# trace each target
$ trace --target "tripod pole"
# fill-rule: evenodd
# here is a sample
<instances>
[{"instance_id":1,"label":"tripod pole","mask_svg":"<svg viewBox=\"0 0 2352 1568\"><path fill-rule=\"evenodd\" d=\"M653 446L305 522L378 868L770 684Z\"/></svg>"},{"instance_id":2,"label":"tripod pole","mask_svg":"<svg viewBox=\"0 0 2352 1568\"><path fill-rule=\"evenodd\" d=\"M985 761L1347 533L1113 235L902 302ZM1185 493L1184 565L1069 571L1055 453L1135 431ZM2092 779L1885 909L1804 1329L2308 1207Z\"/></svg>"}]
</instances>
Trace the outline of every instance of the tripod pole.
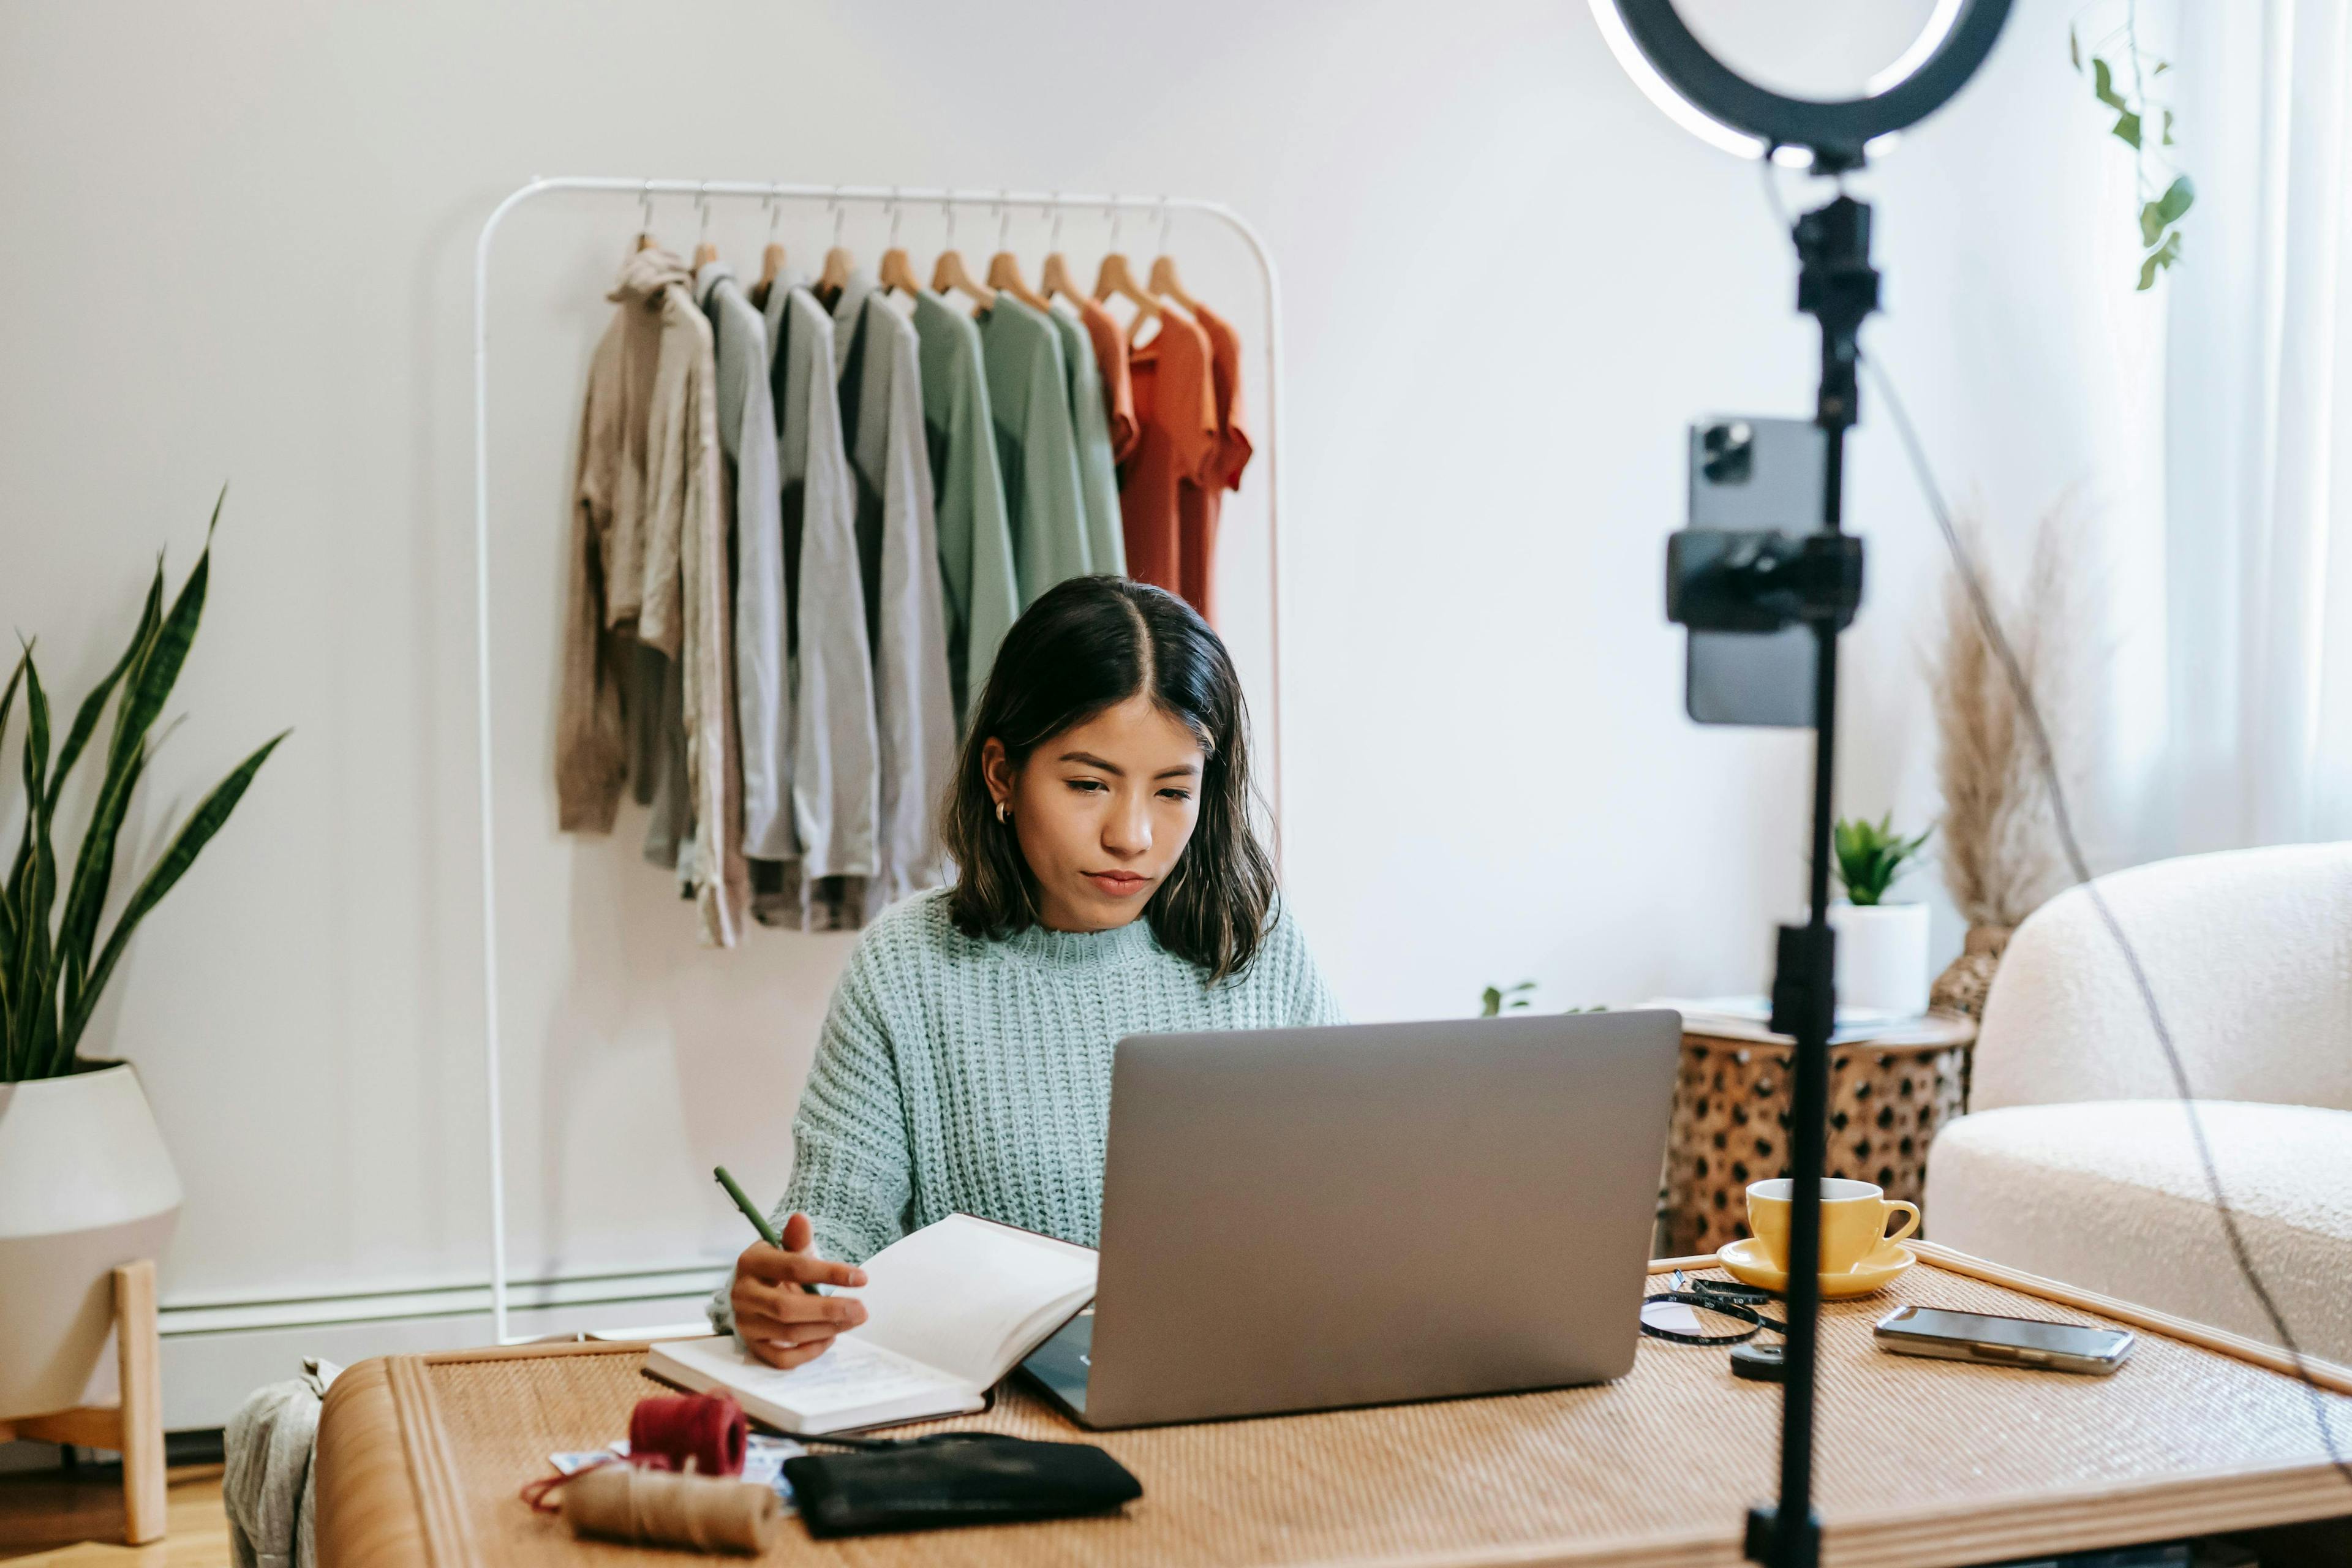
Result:
<instances>
[{"instance_id":1,"label":"tripod pole","mask_svg":"<svg viewBox=\"0 0 2352 1568\"><path fill-rule=\"evenodd\" d=\"M1779 1502L1750 1510L1746 1555L1775 1568L1817 1568L1821 1532L1811 1504L1820 1310L1820 1185L1824 1173L1830 1038L1834 1026L1834 935L1828 923L1835 746L1838 637L1853 607L1817 606L1810 615L1817 640L1813 712L1816 739L1811 828L1810 911L1806 925L1780 929L1771 1027L1795 1038L1789 1132L1792 1196ZM1816 421L1824 434L1823 534L1842 535L1843 437L1856 417L1859 327L1876 306L1878 277L1868 262L1870 208L1843 195L1801 219L1794 231L1801 259L1799 309L1818 317L1822 334L1822 372Z\"/></svg>"}]
</instances>

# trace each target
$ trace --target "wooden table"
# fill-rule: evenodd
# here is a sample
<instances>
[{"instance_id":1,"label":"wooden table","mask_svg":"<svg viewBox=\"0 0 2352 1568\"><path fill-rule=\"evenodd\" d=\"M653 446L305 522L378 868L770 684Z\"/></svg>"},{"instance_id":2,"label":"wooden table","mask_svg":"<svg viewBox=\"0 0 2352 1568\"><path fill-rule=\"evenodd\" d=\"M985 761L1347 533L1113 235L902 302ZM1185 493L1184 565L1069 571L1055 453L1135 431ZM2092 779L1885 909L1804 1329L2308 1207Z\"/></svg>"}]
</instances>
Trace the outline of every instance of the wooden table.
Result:
<instances>
[{"instance_id":1,"label":"wooden table","mask_svg":"<svg viewBox=\"0 0 2352 1568\"><path fill-rule=\"evenodd\" d=\"M1968 1563L2352 1514L2352 1487L2324 1460L2309 1392L2283 1374L2267 1348L1928 1247L1927 1260L1878 1297L1825 1308L1818 1488L1830 1568ZM1724 1352L1643 1340L1634 1372L1613 1384L1536 1394L1095 1435L1075 1429L1014 1381L987 1413L952 1425L1102 1444L1140 1478L1146 1495L1115 1517L818 1543L792 1523L767 1561L879 1568L940 1561L990 1565L1612 1563L1658 1568L1733 1568L1745 1510L1774 1484L1780 1390L1731 1379ZM640 1374L644 1346L568 1345L377 1359L347 1370L328 1395L315 1463L320 1563L331 1568L488 1568L495 1564L678 1564L677 1553L577 1542L515 1498L555 1450L594 1447L624 1433L633 1402L657 1388ZM1871 1324L1901 1300L2141 1328L2141 1344L2118 1374L2099 1379L1890 1356L1872 1347ZM2352 1431L2352 1370L2323 1368L2336 1427Z\"/></svg>"},{"instance_id":2,"label":"wooden table","mask_svg":"<svg viewBox=\"0 0 2352 1568\"><path fill-rule=\"evenodd\" d=\"M1787 1175L1792 1039L1760 1030L1738 1034L1685 1031L1669 1131L1658 1236L1660 1250L1674 1254L1709 1254L1748 1235L1744 1191L1750 1182ZM1832 1045L1826 1174L1879 1184L1889 1198L1922 1201L1928 1146L1942 1125L1964 1113L1975 1021L1954 1015L1930 1015L1889 1038Z\"/></svg>"}]
</instances>

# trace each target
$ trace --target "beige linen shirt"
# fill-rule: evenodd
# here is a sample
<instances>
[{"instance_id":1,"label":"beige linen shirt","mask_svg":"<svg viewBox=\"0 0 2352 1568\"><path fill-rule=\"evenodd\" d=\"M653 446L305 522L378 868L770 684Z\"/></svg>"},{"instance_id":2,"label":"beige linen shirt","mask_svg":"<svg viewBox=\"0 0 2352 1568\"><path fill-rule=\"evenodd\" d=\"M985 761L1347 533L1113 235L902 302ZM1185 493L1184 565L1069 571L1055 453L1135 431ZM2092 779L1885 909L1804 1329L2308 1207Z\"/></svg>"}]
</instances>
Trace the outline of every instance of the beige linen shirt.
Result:
<instances>
[{"instance_id":1,"label":"beige linen shirt","mask_svg":"<svg viewBox=\"0 0 2352 1568\"><path fill-rule=\"evenodd\" d=\"M727 495L719 438L715 364L711 327L691 294L691 277L675 254L651 247L630 257L612 297L619 308L592 361L583 423L557 741L558 822L567 831L609 832L626 773L628 707L658 709L656 691L628 691L638 643L676 661L681 683L680 733L656 736L656 751L682 744L693 817L692 842L679 852L678 872L696 894L704 941L730 947L740 939L749 879L742 858L730 659Z\"/></svg>"}]
</instances>

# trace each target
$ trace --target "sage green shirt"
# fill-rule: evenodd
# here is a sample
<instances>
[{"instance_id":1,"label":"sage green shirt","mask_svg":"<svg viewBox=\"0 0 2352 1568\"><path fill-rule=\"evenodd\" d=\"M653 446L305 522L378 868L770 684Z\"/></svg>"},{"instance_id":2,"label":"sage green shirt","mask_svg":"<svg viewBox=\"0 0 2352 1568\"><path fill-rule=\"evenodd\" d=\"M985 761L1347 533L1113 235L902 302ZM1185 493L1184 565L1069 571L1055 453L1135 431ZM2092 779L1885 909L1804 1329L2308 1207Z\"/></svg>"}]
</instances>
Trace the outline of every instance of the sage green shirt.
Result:
<instances>
[{"instance_id":1,"label":"sage green shirt","mask_svg":"<svg viewBox=\"0 0 2352 1568\"><path fill-rule=\"evenodd\" d=\"M1059 333L1045 314L1000 293L993 306L977 317L1024 609L1059 582L1093 572L1065 360Z\"/></svg>"},{"instance_id":2,"label":"sage green shirt","mask_svg":"<svg viewBox=\"0 0 2352 1568\"><path fill-rule=\"evenodd\" d=\"M947 612L950 673L959 725L986 683L999 645L1022 609L981 336L971 318L929 290L917 295L914 307L926 434L934 487L938 544Z\"/></svg>"},{"instance_id":3,"label":"sage green shirt","mask_svg":"<svg viewBox=\"0 0 2352 1568\"><path fill-rule=\"evenodd\" d=\"M1095 574L1127 574L1117 474L1102 376L1090 333L1083 321L1059 307L1047 312L1060 337L1067 375L1066 385L1073 420L1090 567Z\"/></svg>"}]
</instances>

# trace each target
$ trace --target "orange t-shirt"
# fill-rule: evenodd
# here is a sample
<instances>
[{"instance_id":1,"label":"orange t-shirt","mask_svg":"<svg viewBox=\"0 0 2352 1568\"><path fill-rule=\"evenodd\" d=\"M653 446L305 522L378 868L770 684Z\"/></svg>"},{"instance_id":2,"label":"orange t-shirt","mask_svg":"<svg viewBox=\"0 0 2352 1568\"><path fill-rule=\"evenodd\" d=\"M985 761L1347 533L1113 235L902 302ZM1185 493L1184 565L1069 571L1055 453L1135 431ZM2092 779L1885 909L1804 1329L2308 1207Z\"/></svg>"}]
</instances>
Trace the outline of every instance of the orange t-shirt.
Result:
<instances>
[{"instance_id":1,"label":"orange t-shirt","mask_svg":"<svg viewBox=\"0 0 2352 1568\"><path fill-rule=\"evenodd\" d=\"M1108 426L1114 461L1124 462L1132 451L1139 436L1130 375L1129 346L1123 331L1109 311L1092 299L1081 298L1078 302L1080 317L1091 338L1103 385Z\"/></svg>"},{"instance_id":2,"label":"orange t-shirt","mask_svg":"<svg viewBox=\"0 0 2352 1568\"><path fill-rule=\"evenodd\" d=\"M1211 345L1202 327L1171 309L1161 313L1157 335L1129 353L1129 370L1138 437L1121 473L1120 504L1129 576L1183 595L1181 492L1191 489L1197 500L1203 476L1216 473L1221 447Z\"/></svg>"},{"instance_id":3,"label":"orange t-shirt","mask_svg":"<svg viewBox=\"0 0 2352 1568\"><path fill-rule=\"evenodd\" d=\"M1180 494L1180 593L1213 625L1213 566L1223 491L1236 489L1254 448L1244 421L1239 336L1232 326L1204 307L1196 315L1211 348L1213 411L1219 430L1216 446L1196 486L1186 486Z\"/></svg>"}]
</instances>

